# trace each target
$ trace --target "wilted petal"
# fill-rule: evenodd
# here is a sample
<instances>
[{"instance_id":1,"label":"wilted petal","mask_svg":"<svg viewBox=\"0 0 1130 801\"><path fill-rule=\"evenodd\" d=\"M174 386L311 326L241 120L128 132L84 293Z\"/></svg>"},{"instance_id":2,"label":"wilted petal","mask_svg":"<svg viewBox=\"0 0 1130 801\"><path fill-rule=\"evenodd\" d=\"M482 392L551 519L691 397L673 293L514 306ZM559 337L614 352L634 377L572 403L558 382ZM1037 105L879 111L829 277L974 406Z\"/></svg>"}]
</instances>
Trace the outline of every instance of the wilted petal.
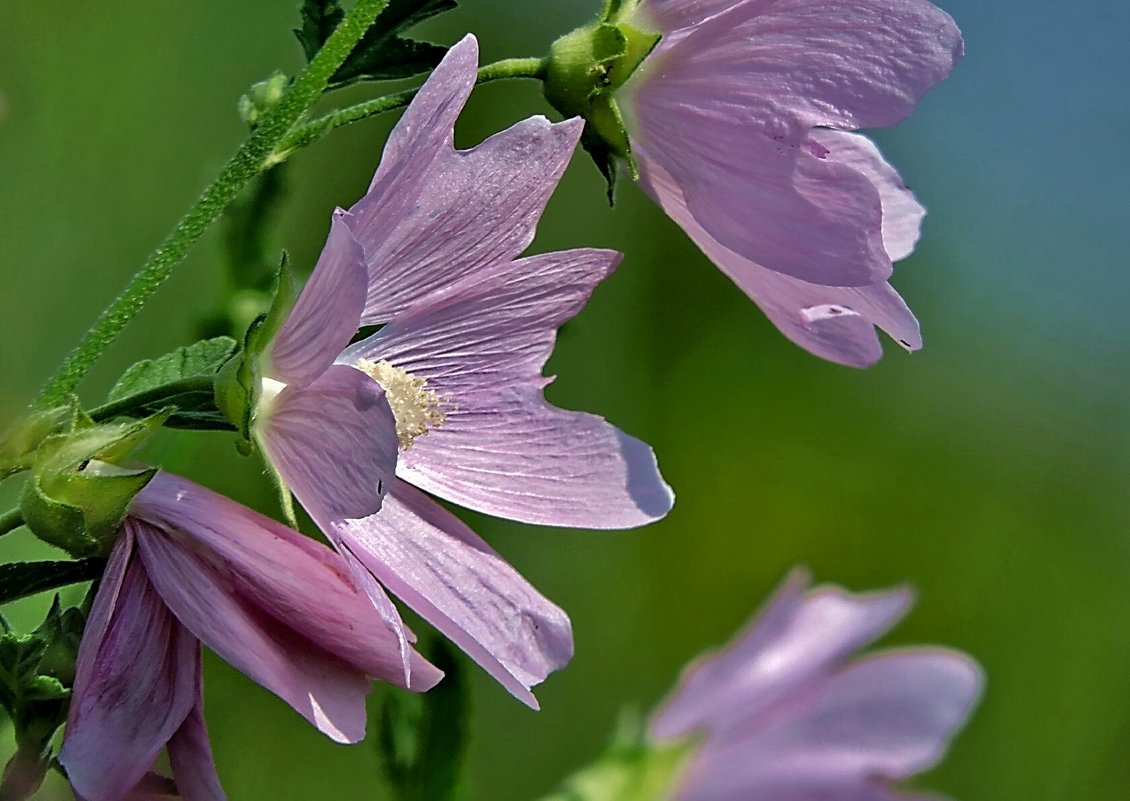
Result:
<instances>
[{"instance_id":1,"label":"wilted petal","mask_svg":"<svg viewBox=\"0 0 1130 801\"><path fill-rule=\"evenodd\" d=\"M267 615L239 595L234 585L235 577L210 564L159 529L148 527L138 533L138 547L154 585L165 603L187 629L229 663L283 699L326 735L339 742L358 742L365 734L365 698L371 687L363 672L325 651Z\"/></svg>"},{"instance_id":2,"label":"wilted petal","mask_svg":"<svg viewBox=\"0 0 1130 801\"><path fill-rule=\"evenodd\" d=\"M662 737L682 736L700 728L719 733L729 732L752 721L784 696L834 668L838 662L883 634L906 613L912 598L907 590L853 595L835 587L822 587L807 593L808 575L795 571L748 628L721 652L710 654L690 666L675 693L652 722L652 733Z\"/></svg>"},{"instance_id":3,"label":"wilted petal","mask_svg":"<svg viewBox=\"0 0 1130 801\"><path fill-rule=\"evenodd\" d=\"M197 648L195 673L196 697L194 705L182 724L169 740L168 753L178 793L186 801L225 801L226 797L218 777L203 714L203 688L201 658Z\"/></svg>"},{"instance_id":4,"label":"wilted petal","mask_svg":"<svg viewBox=\"0 0 1130 801\"><path fill-rule=\"evenodd\" d=\"M401 686L405 684L401 647L396 633L375 613L369 597L360 589L347 565L329 549L256 512L178 476L161 471L134 500L135 513L163 524L190 543L190 547L205 556L216 572L232 577L231 594L257 611L367 675ZM426 690L435 684L442 674L408 647L413 689Z\"/></svg>"},{"instance_id":5,"label":"wilted petal","mask_svg":"<svg viewBox=\"0 0 1130 801\"><path fill-rule=\"evenodd\" d=\"M683 102L716 120L733 120L770 138L779 137L797 146L814 126L852 129L890 126L909 115L925 92L948 75L962 54L961 34L948 14L924 0L845 0L831 10L826 0L746 0L696 26L689 34L657 49L634 80L641 91L663 96L666 106Z\"/></svg>"},{"instance_id":6,"label":"wilted petal","mask_svg":"<svg viewBox=\"0 0 1130 801\"><path fill-rule=\"evenodd\" d=\"M542 368L552 349L558 327L579 311L597 283L615 267L620 254L598 250L575 250L498 263L479 276L412 308L372 337L350 348L341 358L355 362L360 359L383 360L427 382L427 389L437 394L444 422L416 439L401 453L398 476L449 500L494 515L529 522L593 528L622 528L642 525L665 515L674 497L660 475L652 449L593 415L557 409L544 401Z\"/></svg>"},{"instance_id":7,"label":"wilted petal","mask_svg":"<svg viewBox=\"0 0 1130 801\"><path fill-rule=\"evenodd\" d=\"M897 172L883 157L873 142L863 135L824 129L811 131L810 137L827 150L825 158L845 165L866 176L878 190L882 207L882 233L884 245L892 261L898 261L910 255L918 241L925 210L907 187Z\"/></svg>"},{"instance_id":8,"label":"wilted petal","mask_svg":"<svg viewBox=\"0 0 1130 801\"><path fill-rule=\"evenodd\" d=\"M270 346L270 376L293 387L309 384L326 370L360 327L360 319L368 280L363 251L351 233L345 221L348 215L339 209L334 213L329 235L315 268L302 292Z\"/></svg>"},{"instance_id":9,"label":"wilted petal","mask_svg":"<svg viewBox=\"0 0 1130 801\"><path fill-rule=\"evenodd\" d=\"M811 798L846 799L883 797L851 791L881 780L898 781L933 766L942 756L952 735L964 724L980 693L983 679L980 669L964 655L939 649L918 648L875 655L851 664L776 709L773 716L745 732L715 739L708 737L685 781L690 791L680 796L688 800L747 798Z\"/></svg>"},{"instance_id":10,"label":"wilted petal","mask_svg":"<svg viewBox=\"0 0 1130 801\"><path fill-rule=\"evenodd\" d=\"M566 613L546 599L459 520L418 491L398 479L379 514L364 519L340 521L334 525L337 535L368 570L414 611L446 635L520 700L537 709L537 701L528 689L568 662L572 655L572 630Z\"/></svg>"},{"instance_id":11,"label":"wilted petal","mask_svg":"<svg viewBox=\"0 0 1130 801\"><path fill-rule=\"evenodd\" d=\"M145 777L157 755L188 716L195 701L199 644L168 610L152 586L140 559L130 554L133 522L126 520L127 532L118 543L105 589L111 594L98 593L91 616L96 625L84 634L66 732L59 758L76 793L87 801L120 801Z\"/></svg>"},{"instance_id":12,"label":"wilted petal","mask_svg":"<svg viewBox=\"0 0 1130 801\"><path fill-rule=\"evenodd\" d=\"M333 365L308 386L283 388L259 423L258 438L271 461L303 505L331 517L361 517L378 511L387 484L394 474L398 444L394 417L381 387L363 373L342 365Z\"/></svg>"},{"instance_id":13,"label":"wilted petal","mask_svg":"<svg viewBox=\"0 0 1130 801\"><path fill-rule=\"evenodd\" d=\"M701 227L688 209L678 185L660 165L641 159L641 184L670 217L674 220L716 265L721 269L757 304L783 333L798 345L821 357L850 366L866 367L878 360L883 352L873 327L878 325L910 351L921 347L921 338L917 321L900 296L885 282L863 287L829 287L808 283L767 269L722 246Z\"/></svg>"},{"instance_id":14,"label":"wilted petal","mask_svg":"<svg viewBox=\"0 0 1130 801\"><path fill-rule=\"evenodd\" d=\"M428 295L472 275L477 281L493 263L512 260L532 242L537 221L571 157L584 123L578 118L554 125L543 117L529 117L468 151L457 151L446 143L421 181L414 205L396 217L389 212L385 194L369 194L353 207L352 227L366 251L370 273L365 323L387 322Z\"/></svg>"}]
</instances>

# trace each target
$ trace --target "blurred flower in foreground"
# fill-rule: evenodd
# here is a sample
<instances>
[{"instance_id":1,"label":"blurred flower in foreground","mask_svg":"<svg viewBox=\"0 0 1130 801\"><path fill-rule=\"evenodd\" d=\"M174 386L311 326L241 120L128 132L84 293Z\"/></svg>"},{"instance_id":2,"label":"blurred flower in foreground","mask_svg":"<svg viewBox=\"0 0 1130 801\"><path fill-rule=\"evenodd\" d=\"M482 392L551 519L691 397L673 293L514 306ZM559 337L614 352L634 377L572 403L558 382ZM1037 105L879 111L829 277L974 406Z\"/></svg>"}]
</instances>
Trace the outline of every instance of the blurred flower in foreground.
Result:
<instances>
[{"instance_id":1,"label":"blurred flower in foreground","mask_svg":"<svg viewBox=\"0 0 1130 801\"><path fill-rule=\"evenodd\" d=\"M578 313L596 285L619 261L619 253L586 249L516 259L533 238L535 225L572 154L581 128L580 119L554 125L540 117L527 119L466 152L453 149L454 123L476 81L477 43L470 35L450 50L393 131L369 191L343 218L363 248L368 268L368 296L361 322L384 325L377 334L349 348L338 360L381 384L395 414L400 450L396 475L380 512L357 520L331 514L294 487L296 495L350 563L388 588L465 651L521 700L536 708L530 689L572 656L572 629L565 613L542 596L465 525L415 487L480 511L527 522L595 528L627 528L663 517L673 502L650 448L595 416L556 409L544 401L542 367L552 348L557 327ZM378 606L384 596L374 584Z\"/></svg>"},{"instance_id":2,"label":"blurred flower in foreground","mask_svg":"<svg viewBox=\"0 0 1130 801\"><path fill-rule=\"evenodd\" d=\"M807 591L808 575L795 571L746 631L725 649L693 663L651 723L651 736L662 740L700 734L681 776L675 798L686 801L892 801L910 798L893 792L891 785L932 767L942 757L950 737L964 724L979 696L983 680L981 669L965 654L936 647L897 648L850 660L850 654L881 636L906 613L912 598L905 589L856 596L831 586Z\"/></svg>"},{"instance_id":3,"label":"blurred flower in foreground","mask_svg":"<svg viewBox=\"0 0 1130 801\"><path fill-rule=\"evenodd\" d=\"M819 356L853 366L868 366L882 355L873 326L878 325L910 351L922 346L916 319L887 281L894 262L911 254L924 211L870 141L845 131L893 125L909 115L925 91L947 76L962 53L961 34L949 16L925 0L850 0L832 5L816 0L613 0L602 21L562 38L552 50L546 96L565 114L583 114L589 122L587 145L608 174L618 158L628 160L645 190L790 339Z\"/></svg>"},{"instance_id":4,"label":"blurred flower in foreground","mask_svg":"<svg viewBox=\"0 0 1130 801\"><path fill-rule=\"evenodd\" d=\"M202 717L201 641L242 672L278 695L326 735L341 743L363 739L370 676L403 687L401 647L334 553L280 524L177 476L159 472L135 499L99 586L79 651L73 696L60 759L77 794L87 801L113 801L162 793L162 781L148 772L161 749L166 746L179 794L190 801L223 799ZM426 690L440 680L440 672L412 652L412 690Z\"/></svg>"}]
</instances>

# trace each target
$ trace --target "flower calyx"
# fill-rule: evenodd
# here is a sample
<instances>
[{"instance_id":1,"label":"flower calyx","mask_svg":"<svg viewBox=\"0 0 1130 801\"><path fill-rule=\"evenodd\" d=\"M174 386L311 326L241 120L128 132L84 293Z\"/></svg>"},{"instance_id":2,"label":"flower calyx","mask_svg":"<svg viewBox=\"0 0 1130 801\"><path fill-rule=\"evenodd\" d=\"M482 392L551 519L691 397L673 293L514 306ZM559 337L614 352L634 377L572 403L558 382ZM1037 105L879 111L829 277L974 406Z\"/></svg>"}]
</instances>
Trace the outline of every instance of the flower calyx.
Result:
<instances>
[{"instance_id":1,"label":"flower calyx","mask_svg":"<svg viewBox=\"0 0 1130 801\"><path fill-rule=\"evenodd\" d=\"M610 203L613 195L618 159L629 165L633 178L639 177L632 155L630 140L614 94L632 75L659 42L661 34L640 29L631 14L634 3L610 0L601 18L594 23L577 29L553 42L546 62L545 95L548 102L566 116L581 116L586 122L581 142L608 182Z\"/></svg>"},{"instance_id":2,"label":"flower calyx","mask_svg":"<svg viewBox=\"0 0 1130 801\"><path fill-rule=\"evenodd\" d=\"M285 320L296 299L297 292L285 251L277 275L274 295L269 309L255 318L247 328L240 348L218 371L215 383L215 400L218 408L239 433L237 448L243 455L250 455L252 448L252 426L257 411L263 399L265 379L264 356L272 340Z\"/></svg>"},{"instance_id":3,"label":"flower calyx","mask_svg":"<svg viewBox=\"0 0 1130 801\"><path fill-rule=\"evenodd\" d=\"M0 631L0 707L6 711L13 725L17 750L0 772L0 798L28 798L37 790L51 764L51 745L55 731L66 719L68 699L74 678L78 649L85 623L85 616L79 608L72 607L63 610L57 595L44 621L35 631L25 635L10 631Z\"/></svg>"},{"instance_id":4,"label":"flower calyx","mask_svg":"<svg viewBox=\"0 0 1130 801\"><path fill-rule=\"evenodd\" d=\"M115 464L166 422L172 410L166 410L141 420L84 426L68 433L48 437L37 449L32 475L24 487L20 502L20 510L29 529L38 537L79 558L108 555L119 535L121 524L135 495L142 490L157 471L151 468L127 468Z\"/></svg>"}]
</instances>

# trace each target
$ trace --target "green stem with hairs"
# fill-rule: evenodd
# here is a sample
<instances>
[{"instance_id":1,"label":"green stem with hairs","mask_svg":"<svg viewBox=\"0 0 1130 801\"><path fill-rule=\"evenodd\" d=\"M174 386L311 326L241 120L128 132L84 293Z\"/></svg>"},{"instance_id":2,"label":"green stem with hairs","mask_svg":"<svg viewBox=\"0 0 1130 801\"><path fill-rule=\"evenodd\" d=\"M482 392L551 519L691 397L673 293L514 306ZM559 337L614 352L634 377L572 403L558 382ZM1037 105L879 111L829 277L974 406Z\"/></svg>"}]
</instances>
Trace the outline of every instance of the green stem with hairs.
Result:
<instances>
[{"instance_id":1,"label":"green stem with hairs","mask_svg":"<svg viewBox=\"0 0 1130 801\"><path fill-rule=\"evenodd\" d=\"M390 111L406 107L418 92L420 88L413 88L373 99L338 110L312 121L295 127L280 143L272 159L272 163L284 161L292 152L313 143L334 129ZM544 80L546 68L544 59L531 57L506 59L479 67L476 83L481 84L504 79L521 78Z\"/></svg>"},{"instance_id":2,"label":"green stem with hairs","mask_svg":"<svg viewBox=\"0 0 1130 801\"><path fill-rule=\"evenodd\" d=\"M17 508L9 511L0 515L0 537L18 528L24 524L24 520L21 511Z\"/></svg>"},{"instance_id":3,"label":"green stem with hairs","mask_svg":"<svg viewBox=\"0 0 1130 801\"><path fill-rule=\"evenodd\" d=\"M93 326L42 389L34 405L38 410L60 405L74 389L96 361L182 260L188 249L237 196L245 185L269 165L269 160L279 144L322 95L330 79L387 4L389 0L359 0L304 70L294 81L278 104L265 115L261 124L237 151L216 179L132 278L123 291L103 312Z\"/></svg>"}]
</instances>

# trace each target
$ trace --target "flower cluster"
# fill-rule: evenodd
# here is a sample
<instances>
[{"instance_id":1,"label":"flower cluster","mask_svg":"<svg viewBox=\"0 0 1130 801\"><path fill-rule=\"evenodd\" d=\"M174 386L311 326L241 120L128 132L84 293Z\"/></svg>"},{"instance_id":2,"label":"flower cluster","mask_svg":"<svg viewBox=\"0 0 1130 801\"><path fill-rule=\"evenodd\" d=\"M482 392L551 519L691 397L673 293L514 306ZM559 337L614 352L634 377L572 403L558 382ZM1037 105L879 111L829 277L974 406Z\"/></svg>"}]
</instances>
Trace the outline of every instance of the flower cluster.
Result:
<instances>
[{"instance_id":1,"label":"flower cluster","mask_svg":"<svg viewBox=\"0 0 1130 801\"><path fill-rule=\"evenodd\" d=\"M823 358L861 367L879 358L878 325L911 351L920 346L917 321L886 279L916 243L923 209L859 128L895 124L953 67L962 46L951 19L923 0L610 0L600 21L561 39L537 70L564 122L531 116L468 150L455 149L453 128L479 76L477 41L470 35L448 50L391 132L370 187L356 204L332 214L328 237L310 278L289 309L281 289L275 305L214 367L216 427L235 426L262 454L289 511L293 495L324 535L329 547L177 475L116 464L141 435L174 418L186 390L130 427L98 430L94 417L62 407L40 417L17 444L0 443L0 471L33 469L68 425L81 446L64 446L49 478L36 484L36 526L61 526L67 534L50 540L80 555L108 556L78 648L59 764L84 801L180 796L195 801L224 799L203 718L201 644L282 699L327 737L350 744L365 737L365 701L372 679L422 693L444 675L422 656L390 593L454 643L520 701L537 709L533 688L573 657L571 620L440 501L508 520L569 528L628 529L663 519L675 501L650 447L596 415L553 407L544 397L546 365L560 327L574 318L621 261L620 253L588 247L526 256L535 228L578 143L590 150L611 180L618 163L627 164L644 189L792 340ZM934 764L980 694L981 673L966 656L937 649L904 649L849 662L846 657L892 627L910 605L905 590L857 597L833 588L806 592L808 578L796 573L731 648L695 665L650 724L653 743L694 738L672 797L686 801L892 798L887 786ZM97 478L107 487L117 476L129 479L97 514L83 507ZM172 779L152 772L164 749Z\"/></svg>"}]
</instances>

